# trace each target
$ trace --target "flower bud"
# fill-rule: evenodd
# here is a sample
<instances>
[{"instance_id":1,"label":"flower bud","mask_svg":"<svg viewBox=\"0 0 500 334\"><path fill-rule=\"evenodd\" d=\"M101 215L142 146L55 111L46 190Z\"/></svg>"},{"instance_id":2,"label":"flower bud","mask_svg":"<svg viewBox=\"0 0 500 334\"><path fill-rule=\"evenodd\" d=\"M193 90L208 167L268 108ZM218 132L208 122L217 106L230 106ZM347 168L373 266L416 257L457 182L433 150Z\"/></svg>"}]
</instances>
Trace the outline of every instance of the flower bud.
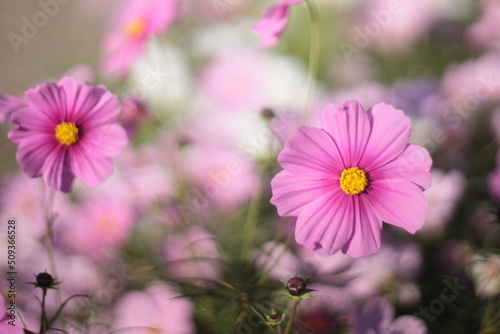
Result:
<instances>
[{"instance_id":1,"label":"flower bud","mask_svg":"<svg viewBox=\"0 0 500 334\"><path fill-rule=\"evenodd\" d=\"M39 286L43 288L49 288L53 285L54 281L54 278L49 274L50 273L45 272L38 274L36 277L36 281Z\"/></svg>"},{"instance_id":2,"label":"flower bud","mask_svg":"<svg viewBox=\"0 0 500 334\"><path fill-rule=\"evenodd\" d=\"M295 296L299 296L305 293L306 291L306 284L304 280L302 278L298 277L293 277L288 280L286 284L286 289L290 295Z\"/></svg>"}]
</instances>

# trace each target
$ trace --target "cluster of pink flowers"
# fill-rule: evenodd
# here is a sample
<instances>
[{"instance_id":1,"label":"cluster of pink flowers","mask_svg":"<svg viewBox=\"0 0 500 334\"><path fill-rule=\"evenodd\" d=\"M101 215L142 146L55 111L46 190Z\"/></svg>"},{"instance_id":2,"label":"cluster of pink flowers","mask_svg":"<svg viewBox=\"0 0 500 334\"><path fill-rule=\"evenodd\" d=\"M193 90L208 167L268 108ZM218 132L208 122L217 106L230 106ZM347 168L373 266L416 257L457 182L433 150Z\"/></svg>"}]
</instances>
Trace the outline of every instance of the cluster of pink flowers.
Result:
<instances>
[{"instance_id":1,"label":"cluster of pink flowers","mask_svg":"<svg viewBox=\"0 0 500 334\"><path fill-rule=\"evenodd\" d=\"M0 271L16 273L15 295L0 282L0 334L32 332L102 333L296 333L423 334L448 328L456 334L496 332L497 316L490 308L498 298L500 195L500 87L498 1L456 2L450 0L410 2L387 0L359 1L271 0L260 17L257 4L241 1L183 0L115 0L104 3L89 0L78 5L78 15L109 21L110 27L103 33L98 64L80 64L38 81L21 96L0 94L0 123L7 140L0 150L7 163L0 168L0 221L15 225L15 234L0 232L1 244L10 246ZM300 33L273 49L288 32ZM460 309L476 311L473 316Z\"/></svg>"}]
</instances>

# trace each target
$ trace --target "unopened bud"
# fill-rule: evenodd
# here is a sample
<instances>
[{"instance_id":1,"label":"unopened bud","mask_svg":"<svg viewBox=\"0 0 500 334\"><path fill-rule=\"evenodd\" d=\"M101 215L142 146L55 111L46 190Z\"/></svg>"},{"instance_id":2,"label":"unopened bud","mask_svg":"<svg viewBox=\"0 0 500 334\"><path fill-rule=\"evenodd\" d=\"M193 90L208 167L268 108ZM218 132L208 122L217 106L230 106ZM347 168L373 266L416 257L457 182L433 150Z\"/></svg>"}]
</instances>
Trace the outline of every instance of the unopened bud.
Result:
<instances>
[{"instance_id":1,"label":"unopened bud","mask_svg":"<svg viewBox=\"0 0 500 334\"><path fill-rule=\"evenodd\" d=\"M305 293L306 291L306 284L304 280L302 278L298 277L293 277L288 280L286 284L286 289L289 293L290 295L295 296L299 296Z\"/></svg>"}]
</instances>

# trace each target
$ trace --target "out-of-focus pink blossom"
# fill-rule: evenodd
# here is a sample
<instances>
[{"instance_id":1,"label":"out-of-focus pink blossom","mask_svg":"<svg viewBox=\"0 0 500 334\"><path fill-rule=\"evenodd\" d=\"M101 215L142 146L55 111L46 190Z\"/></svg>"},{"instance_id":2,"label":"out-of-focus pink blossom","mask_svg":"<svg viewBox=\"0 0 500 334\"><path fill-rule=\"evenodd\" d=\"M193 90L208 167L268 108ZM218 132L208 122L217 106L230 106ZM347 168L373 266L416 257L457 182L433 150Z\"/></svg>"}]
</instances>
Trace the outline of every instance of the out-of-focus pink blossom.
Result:
<instances>
[{"instance_id":1,"label":"out-of-focus pink blossom","mask_svg":"<svg viewBox=\"0 0 500 334\"><path fill-rule=\"evenodd\" d=\"M382 298L376 298L368 301L362 306L359 305L353 308L350 322L353 329L353 334L368 334L372 333L383 334L427 334L427 329L425 323L420 319L414 316L401 316L395 319L394 318L394 310L391 304L386 300Z\"/></svg>"},{"instance_id":2,"label":"out-of-focus pink blossom","mask_svg":"<svg viewBox=\"0 0 500 334\"><path fill-rule=\"evenodd\" d=\"M201 144L194 144L186 148L186 155L182 162L182 171L192 181L195 188L192 201L193 207L203 211L214 205L216 208L224 210L233 209L249 200L256 190L255 185L259 182L254 163L249 159L233 149L224 147L210 145L210 144L205 145Z\"/></svg>"},{"instance_id":3,"label":"out-of-focus pink blossom","mask_svg":"<svg viewBox=\"0 0 500 334\"><path fill-rule=\"evenodd\" d=\"M256 112L265 107L286 108L304 108L307 92L306 85L307 77L304 64L298 60L291 57L245 48L228 50L215 58L208 66L203 73L201 87L204 93L218 109L223 108L229 112L249 110Z\"/></svg>"},{"instance_id":4,"label":"out-of-focus pink blossom","mask_svg":"<svg viewBox=\"0 0 500 334\"><path fill-rule=\"evenodd\" d=\"M122 125L127 132L128 138L130 139L134 138L138 127L141 121L149 118L151 114L149 110L143 101L137 99L132 97L128 97L123 101L121 113L119 119Z\"/></svg>"},{"instance_id":5,"label":"out-of-focus pink blossom","mask_svg":"<svg viewBox=\"0 0 500 334\"><path fill-rule=\"evenodd\" d=\"M432 174L431 187L425 193L426 198L429 205L429 211L426 217L424 225L418 233L426 237L439 236L443 233L446 225L452 215L458 200L460 199L466 185L466 181L463 173L458 170L452 170L447 173L439 169L433 169L431 173Z\"/></svg>"},{"instance_id":6,"label":"out-of-focus pink blossom","mask_svg":"<svg viewBox=\"0 0 500 334\"><path fill-rule=\"evenodd\" d=\"M376 48L384 52L395 50L405 50L415 42L429 29L432 24L437 19L439 12L434 0L410 1L374 0L364 2L365 6L361 8L361 11L351 30L351 35L350 46L351 50L361 50L367 47Z\"/></svg>"},{"instance_id":7,"label":"out-of-focus pink blossom","mask_svg":"<svg viewBox=\"0 0 500 334\"><path fill-rule=\"evenodd\" d=\"M123 195L117 191L116 193L109 192L100 194L97 196L82 204L73 220L67 220L65 223L62 240L67 248L71 250L91 257L97 260L106 260L113 252L115 248L123 245L127 239L136 219L136 213L134 208L129 201L124 200Z\"/></svg>"},{"instance_id":8,"label":"out-of-focus pink blossom","mask_svg":"<svg viewBox=\"0 0 500 334\"><path fill-rule=\"evenodd\" d=\"M278 43L288 23L289 11L289 5L301 3L304 0L282 0L278 3L274 4L267 8L259 21L253 26L253 30L257 33L262 36L260 44L261 48L266 48L271 47Z\"/></svg>"},{"instance_id":9,"label":"out-of-focus pink blossom","mask_svg":"<svg viewBox=\"0 0 500 334\"><path fill-rule=\"evenodd\" d=\"M266 69L270 64L263 55L253 51L250 52L229 52L216 59L206 70L203 75L202 81L203 89L207 95L223 107L234 109L241 108L257 108L262 102L267 93L266 88L268 88L266 82L273 79L267 77L267 73Z\"/></svg>"},{"instance_id":10,"label":"out-of-focus pink blossom","mask_svg":"<svg viewBox=\"0 0 500 334\"><path fill-rule=\"evenodd\" d=\"M177 0L128 0L125 4L121 11L119 20L116 24L116 30L105 38L103 45L104 59L101 65L103 71L108 74L120 77L126 76L130 67L135 59L142 53L145 43L154 35L163 32L173 21L177 15Z\"/></svg>"},{"instance_id":11,"label":"out-of-focus pink blossom","mask_svg":"<svg viewBox=\"0 0 500 334\"><path fill-rule=\"evenodd\" d=\"M0 198L0 216L6 221L9 219L15 219L23 223L18 228L19 236L24 242L28 238L35 240L41 238L46 232L46 217L48 206L49 193L44 185L42 180L36 179L31 179L21 172L13 174L7 174L2 183ZM68 201L67 197L60 193L55 193L54 196L53 210L59 214L67 211L73 208ZM59 218L56 216L56 230L58 227Z\"/></svg>"},{"instance_id":12,"label":"out-of-focus pink blossom","mask_svg":"<svg viewBox=\"0 0 500 334\"><path fill-rule=\"evenodd\" d=\"M119 300L115 308L114 314L113 329L120 329L124 332L132 334L146 334L150 333L167 334L175 333L182 334L188 334L195 333L195 328L192 319L194 307L188 299L181 296L174 287L160 282L153 282L143 291L133 291L126 294Z\"/></svg>"},{"instance_id":13,"label":"out-of-focus pink blossom","mask_svg":"<svg viewBox=\"0 0 500 334\"><path fill-rule=\"evenodd\" d=\"M498 23L500 20L500 2L496 0L481 0L479 3L483 13L479 21L470 26L467 32L470 42L474 44L487 49L500 51L500 31L498 28Z\"/></svg>"},{"instance_id":14,"label":"out-of-focus pink blossom","mask_svg":"<svg viewBox=\"0 0 500 334\"><path fill-rule=\"evenodd\" d=\"M150 205L159 202L175 195L175 191L173 177L169 168L169 164L173 159L174 152L170 152L170 148L166 149L163 142L160 146L150 145L145 145L138 148L124 150L123 154L117 157L117 164L120 171L121 178L115 181L124 189L127 200L140 208L146 208ZM117 185L110 185L114 187Z\"/></svg>"},{"instance_id":15,"label":"out-of-focus pink blossom","mask_svg":"<svg viewBox=\"0 0 500 334\"><path fill-rule=\"evenodd\" d=\"M473 112L489 103L500 101L500 65L498 61L500 54L492 52L481 55L478 59L470 60L463 63L450 65L446 70L442 82L443 90L450 102L452 112L447 112L444 116L446 120L453 121L457 117L463 122L473 115Z\"/></svg>"},{"instance_id":16,"label":"out-of-focus pink blossom","mask_svg":"<svg viewBox=\"0 0 500 334\"><path fill-rule=\"evenodd\" d=\"M176 279L183 280L191 280L197 284L205 285L204 280L215 280L219 278L220 274L220 261L218 247L217 243L213 236L199 226L193 226L183 233L173 235L167 238L164 244L162 256L166 263L166 270L168 275Z\"/></svg>"}]
</instances>

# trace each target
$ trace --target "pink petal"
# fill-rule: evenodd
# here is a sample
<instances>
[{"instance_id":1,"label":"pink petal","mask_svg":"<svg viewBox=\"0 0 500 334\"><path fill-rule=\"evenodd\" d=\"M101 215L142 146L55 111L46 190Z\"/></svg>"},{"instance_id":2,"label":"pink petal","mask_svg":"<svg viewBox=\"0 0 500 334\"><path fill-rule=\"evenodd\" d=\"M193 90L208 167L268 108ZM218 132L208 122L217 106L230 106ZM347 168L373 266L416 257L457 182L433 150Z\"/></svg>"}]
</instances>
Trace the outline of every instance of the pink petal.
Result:
<instances>
[{"instance_id":1,"label":"pink petal","mask_svg":"<svg viewBox=\"0 0 500 334\"><path fill-rule=\"evenodd\" d=\"M353 196L354 210L353 228L350 238L342 248L343 252L355 257L367 256L377 252L380 248L381 244L381 238L382 220L378 217L370 203L363 196Z\"/></svg>"},{"instance_id":2,"label":"pink petal","mask_svg":"<svg viewBox=\"0 0 500 334\"><path fill-rule=\"evenodd\" d=\"M70 155L70 162L71 168L76 177L82 181L87 187L94 187L105 181L113 173L113 166L111 160L106 157L101 157L89 155L86 151L81 149L78 145L71 146Z\"/></svg>"},{"instance_id":3,"label":"pink petal","mask_svg":"<svg viewBox=\"0 0 500 334\"><path fill-rule=\"evenodd\" d=\"M353 197L344 193L338 188L318 198L305 207L303 207L296 224L295 237L297 242L315 250L321 255L325 256L333 254L342 248L349 238L353 227L352 223L354 218Z\"/></svg>"},{"instance_id":4,"label":"pink petal","mask_svg":"<svg viewBox=\"0 0 500 334\"><path fill-rule=\"evenodd\" d=\"M119 154L119 152L128 144L128 138L125 130L119 124L108 124L84 133L82 139L78 144L83 153L84 152L89 155L101 157L113 157Z\"/></svg>"},{"instance_id":5,"label":"pink petal","mask_svg":"<svg viewBox=\"0 0 500 334\"><path fill-rule=\"evenodd\" d=\"M405 229L412 234L421 228L424 222L428 207L425 197L420 187L410 182L398 180L379 180L371 182L369 192L367 198L380 218L385 222Z\"/></svg>"},{"instance_id":6,"label":"pink petal","mask_svg":"<svg viewBox=\"0 0 500 334\"><path fill-rule=\"evenodd\" d=\"M0 322L0 332L3 334L23 334L25 333L23 327L19 326L13 326L7 323L9 322L7 321L11 321L9 317L8 319L6 316L6 320L2 322Z\"/></svg>"},{"instance_id":7,"label":"pink petal","mask_svg":"<svg viewBox=\"0 0 500 334\"><path fill-rule=\"evenodd\" d=\"M85 113L81 110L76 117L75 122L83 127L83 129L87 131L111 122L115 121L120 111L121 107L116 95L112 94L102 85L94 86L91 92L92 98L96 98L98 102L90 109Z\"/></svg>"},{"instance_id":8,"label":"pink petal","mask_svg":"<svg viewBox=\"0 0 500 334\"><path fill-rule=\"evenodd\" d=\"M274 46L278 42L286 27L288 23L288 5L284 4L276 4L278 5L273 5L267 8L261 18L251 29L257 33L262 36L260 45L262 48L266 48Z\"/></svg>"},{"instance_id":9,"label":"pink petal","mask_svg":"<svg viewBox=\"0 0 500 334\"><path fill-rule=\"evenodd\" d=\"M273 196L270 202L276 206L280 216L297 216L301 213L302 208L312 202L319 197L327 193L331 192L331 189L339 188L338 180L326 179L321 179L317 180L309 179L302 179L283 170L275 176L271 182Z\"/></svg>"},{"instance_id":10,"label":"pink petal","mask_svg":"<svg viewBox=\"0 0 500 334\"><path fill-rule=\"evenodd\" d=\"M31 134L30 136L25 138L20 144L16 153L16 157L26 174L31 178L38 177L42 175L44 163L48 156L50 156L58 145L55 139L51 136L44 134Z\"/></svg>"},{"instance_id":11,"label":"pink petal","mask_svg":"<svg viewBox=\"0 0 500 334\"><path fill-rule=\"evenodd\" d=\"M55 138L55 130L56 124L46 114L28 107L24 107L14 112L12 116L12 122L18 125L18 128L14 129L9 132L8 137L13 143L18 144L26 137L31 137L33 133L49 135Z\"/></svg>"},{"instance_id":12,"label":"pink petal","mask_svg":"<svg viewBox=\"0 0 500 334\"><path fill-rule=\"evenodd\" d=\"M326 105L321 115L321 127L329 133L336 141L347 168L357 166L365 149L370 133L370 124L368 116L361 105L356 100L350 100L343 103L341 107L333 105Z\"/></svg>"},{"instance_id":13,"label":"pink petal","mask_svg":"<svg viewBox=\"0 0 500 334\"><path fill-rule=\"evenodd\" d=\"M409 181L419 186L423 190L429 188L431 183L431 176L430 169L432 164L432 160L427 150L417 145L408 144L402 154L392 161L373 170L368 170L369 177L374 180L404 180Z\"/></svg>"},{"instance_id":14,"label":"pink petal","mask_svg":"<svg viewBox=\"0 0 500 334\"><path fill-rule=\"evenodd\" d=\"M252 30L260 34L275 34L283 30L286 26L288 22L288 5L279 4L275 4L267 8L258 22L253 25Z\"/></svg>"},{"instance_id":15,"label":"pink petal","mask_svg":"<svg viewBox=\"0 0 500 334\"><path fill-rule=\"evenodd\" d=\"M32 109L37 110L45 114L49 118L51 119L54 124L58 124L66 119L66 95L63 88L54 83L42 83L34 89L31 89L25 92L25 98L28 104Z\"/></svg>"},{"instance_id":16,"label":"pink petal","mask_svg":"<svg viewBox=\"0 0 500 334\"><path fill-rule=\"evenodd\" d=\"M365 170L371 170L389 162L396 158L406 148L411 130L411 123L409 118L405 116L403 112L389 105L383 104L377 104L367 111L372 123L372 130L363 155L359 164L359 167Z\"/></svg>"},{"instance_id":17,"label":"pink petal","mask_svg":"<svg viewBox=\"0 0 500 334\"><path fill-rule=\"evenodd\" d=\"M148 35L160 33L170 25L178 15L177 11L177 1L173 0L163 0L154 2L152 6L148 10L148 24L149 22L148 31Z\"/></svg>"},{"instance_id":18,"label":"pink petal","mask_svg":"<svg viewBox=\"0 0 500 334\"><path fill-rule=\"evenodd\" d=\"M76 81L70 77L64 77L59 81L58 85L64 88L67 97L66 102L66 107L67 113L65 121L72 122L76 122L80 115L84 115L90 112L97 103L98 103L100 95L93 93L94 87Z\"/></svg>"},{"instance_id":19,"label":"pink petal","mask_svg":"<svg viewBox=\"0 0 500 334\"><path fill-rule=\"evenodd\" d=\"M318 179L323 178L338 179L345 166L336 144L332 138L324 131L311 127L301 127L295 131L285 144L284 148L280 153L278 157L278 161L285 170L290 173L301 177Z\"/></svg>"},{"instance_id":20,"label":"pink petal","mask_svg":"<svg viewBox=\"0 0 500 334\"><path fill-rule=\"evenodd\" d=\"M69 193L74 176L70 169L69 163L66 159L66 155L68 147L64 145L57 145L56 147L50 155L48 155L45 161L43 174L47 184L54 190L58 190Z\"/></svg>"},{"instance_id":21,"label":"pink petal","mask_svg":"<svg viewBox=\"0 0 500 334\"><path fill-rule=\"evenodd\" d=\"M121 34L113 34L106 38L103 44L103 52L106 54L100 66L105 73L121 77L126 77L127 73L133 62L143 50L144 44L142 41L132 40Z\"/></svg>"},{"instance_id":22,"label":"pink petal","mask_svg":"<svg viewBox=\"0 0 500 334\"><path fill-rule=\"evenodd\" d=\"M22 99L15 96L6 95L4 94L0 94L0 123L7 123L11 121L11 116L13 112L17 110L26 106L26 102Z\"/></svg>"}]
</instances>

